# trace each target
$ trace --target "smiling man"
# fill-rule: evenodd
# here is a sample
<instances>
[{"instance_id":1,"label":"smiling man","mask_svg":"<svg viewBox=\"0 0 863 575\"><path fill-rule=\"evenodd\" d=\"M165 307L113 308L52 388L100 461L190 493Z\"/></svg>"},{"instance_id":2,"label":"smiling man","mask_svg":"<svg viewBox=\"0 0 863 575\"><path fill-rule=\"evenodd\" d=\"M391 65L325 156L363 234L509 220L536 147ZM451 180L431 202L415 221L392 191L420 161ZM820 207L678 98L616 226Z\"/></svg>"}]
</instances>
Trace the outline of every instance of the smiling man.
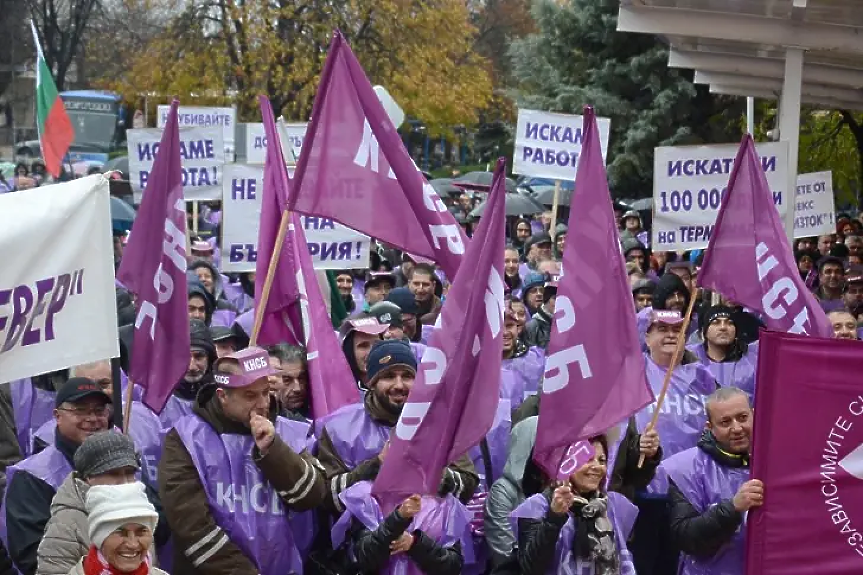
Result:
<instances>
[{"instance_id":1,"label":"smiling man","mask_svg":"<svg viewBox=\"0 0 863 575\"><path fill-rule=\"evenodd\" d=\"M56 394L54 415L56 426L54 442L42 451L7 469L7 487L2 511L5 515L5 522L8 552L19 572L25 575L31 575L36 572L38 547L51 514L50 510L51 502L59 487L73 469L73 458L79 446L90 436L108 428L110 398L94 380L80 377L68 379Z\"/></svg>"},{"instance_id":2,"label":"smiling man","mask_svg":"<svg viewBox=\"0 0 863 575\"><path fill-rule=\"evenodd\" d=\"M367 358L368 391L362 404L348 405L328 416L319 440L318 457L326 472L328 496L323 504L335 515L341 514L345 509L338 495L359 481L375 479L387 454L390 435L396 424L415 380L418 361L409 345L402 340L383 340L375 343ZM463 457L445 469L439 489L440 496L450 493L466 502L478 484L478 477L469 458Z\"/></svg>"},{"instance_id":3,"label":"smiling man","mask_svg":"<svg viewBox=\"0 0 863 575\"><path fill-rule=\"evenodd\" d=\"M745 518L747 511L763 505L764 487L761 481L749 477L749 458L753 420L753 412L747 395L738 388L726 387L718 390L709 397L706 404L708 419L705 432L696 447L680 453L664 462L662 466L669 474L669 495L671 502L671 529L673 538L683 553L681 574L686 575L698 574L713 575L744 572Z\"/></svg>"}]
</instances>

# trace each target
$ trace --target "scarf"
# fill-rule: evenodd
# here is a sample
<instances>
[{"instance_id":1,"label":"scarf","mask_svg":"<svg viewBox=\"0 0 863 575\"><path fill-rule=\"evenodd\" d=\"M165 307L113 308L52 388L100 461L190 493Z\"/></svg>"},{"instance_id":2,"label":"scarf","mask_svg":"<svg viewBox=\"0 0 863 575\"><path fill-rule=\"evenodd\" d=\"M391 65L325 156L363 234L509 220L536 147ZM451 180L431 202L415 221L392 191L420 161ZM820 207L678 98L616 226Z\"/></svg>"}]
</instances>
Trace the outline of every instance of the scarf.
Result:
<instances>
[{"instance_id":1,"label":"scarf","mask_svg":"<svg viewBox=\"0 0 863 575\"><path fill-rule=\"evenodd\" d=\"M120 571L113 566L109 564L102 554L95 546L91 546L89 552L83 559L83 569L85 575L147 575L150 573L149 560L149 556L145 555L145 559L136 570L129 572Z\"/></svg>"},{"instance_id":2,"label":"scarf","mask_svg":"<svg viewBox=\"0 0 863 575\"><path fill-rule=\"evenodd\" d=\"M596 575L620 575L620 563L614 537L613 527L607 515L608 507L608 501L606 497L598 496L590 500L576 496L575 501L570 509L576 520L575 540L573 546L575 556L590 560L594 565Z\"/></svg>"}]
</instances>

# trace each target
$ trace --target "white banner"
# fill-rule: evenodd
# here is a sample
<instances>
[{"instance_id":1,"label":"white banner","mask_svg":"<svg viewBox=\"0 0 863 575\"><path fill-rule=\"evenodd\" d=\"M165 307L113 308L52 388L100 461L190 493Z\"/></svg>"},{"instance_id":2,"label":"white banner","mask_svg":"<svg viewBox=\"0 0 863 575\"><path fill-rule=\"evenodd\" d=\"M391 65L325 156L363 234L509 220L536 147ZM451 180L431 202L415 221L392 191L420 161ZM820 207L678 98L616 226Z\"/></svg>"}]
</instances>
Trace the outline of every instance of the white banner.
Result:
<instances>
[{"instance_id":1,"label":"white banner","mask_svg":"<svg viewBox=\"0 0 863 575\"><path fill-rule=\"evenodd\" d=\"M824 235L834 233L836 228L835 217L835 202L832 184L832 171L799 174L797 181L797 189L795 215L795 238Z\"/></svg>"},{"instance_id":2,"label":"white banner","mask_svg":"<svg viewBox=\"0 0 863 575\"><path fill-rule=\"evenodd\" d=\"M239 164L226 164L225 168L222 207L222 252L221 267L223 272L241 272L254 271L256 266L259 224L263 186L263 167ZM368 237L329 219L307 216L302 216L306 241L316 269L337 269L368 268L371 242Z\"/></svg>"},{"instance_id":3,"label":"white banner","mask_svg":"<svg viewBox=\"0 0 863 575\"><path fill-rule=\"evenodd\" d=\"M0 271L0 381L5 382L63 369L76 365L119 356L110 208L108 181L100 174L67 182L0 196L0 250L5 254Z\"/></svg>"},{"instance_id":4,"label":"white banner","mask_svg":"<svg viewBox=\"0 0 863 575\"><path fill-rule=\"evenodd\" d=\"M727 187L739 146L735 144L702 146L662 147L655 148L654 173L654 201L651 246L652 250L667 251L684 251L705 248L713 229L721 202ZM760 158L778 210L783 217L787 209L788 163L787 144L780 142L756 143L756 149Z\"/></svg>"},{"instance_id":5,"label":"white banner","mask_svg":"<svg viewBox=\"0 0 863 575\"><path fill-rule=\"evenodd\" d=\"M180 151L183 170L183 191L185 200L219 200L222 194L222 171L225 160L221 129L217 127L180 128ZM136 202L140 203L146 183L158 150L163 130L159 128L127 130L127 144L130 182L133 189Z\"/></svg>"},{"instance_id":6,"label":"white banner","mask_svg":"<svg viewBox=\"0 0 863 575\"><path fill-rule=\"evenodd\" d=\"M513 173L556 180L575 181L577 164L582 148L583 116L519 109L513 161ZM597 117L597 122L603 159L607 158L610 126L610 119Z\"/></svg>"},{"instance_id":7,"label":"white banner","mask_svg":"<svg viewBox=\"0 0 863 575\"><path fill-rule=\"evenodd\" d=\"M197 107L180 105L178 111L179 127L219 127L222 131L222 139L225 152L226 161L233 161L235 150L236 110L230 107ZM170 109L170 105L158 105L157 128L164 128Z\"/></svg>"},{"instance_id":8,"label":"white banner","mask_svg":"<svg viewBox=\"0 0 863 575\"><path fill-rule=\"evenodd\" d=\"M267 140L262 123L247 123L246 128L246 160L248 164L265 164ZM287 164L295 164L298 159L307 128L307 123L284 123L285 131L279 136L283 139L286 134L290 145L282 141L283 154Z\"/></svg>"}]
</instances>

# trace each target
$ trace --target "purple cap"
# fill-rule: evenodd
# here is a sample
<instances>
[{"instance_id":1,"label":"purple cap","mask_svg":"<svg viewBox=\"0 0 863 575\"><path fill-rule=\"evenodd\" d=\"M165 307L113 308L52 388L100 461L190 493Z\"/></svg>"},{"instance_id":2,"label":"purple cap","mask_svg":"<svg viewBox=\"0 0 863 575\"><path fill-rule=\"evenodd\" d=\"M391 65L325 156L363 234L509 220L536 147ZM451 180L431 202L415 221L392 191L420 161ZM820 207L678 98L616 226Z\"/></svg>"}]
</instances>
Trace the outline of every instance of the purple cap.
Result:
<instances>
[{"instance_id":1,"label":"purple cap","mask_svg":"<svg viewBox=\"0 0 863 575\"><path fill-rule=\"evenodd\" d=\"M653 310L651 317L651 324L656 323L662 323L670 325L676 325L682 323L684 318L679 311L671 310Z\"/></svg>"},{"instance_id":2,"label":"purple cap","mask_svg":"<svg viewBox=\"0 0 863 575\"><path fill-rule=\"evenodd\" d=\"M250 347L219 358L214 365L214 380L220 387L235 388L247 387L262 379L279 372L270 366L268 352L261 347ZM229 374L220 370L227 363L232 364L238 362L241 374Z\"/></svg>"},{"instance_id":3,"label":"purple cap","mask_svg":"<svg viewBox=\"0 0 863 575\"><path fill-rule=\"evenodd\" d=\"M364 316L362 317L351 318L344 321L339 330L340 337L343 341L351 331L356 331L371 335L381 335L389 329L389 324L382 324L375 316Z\"/></svg>"}]
</instances>

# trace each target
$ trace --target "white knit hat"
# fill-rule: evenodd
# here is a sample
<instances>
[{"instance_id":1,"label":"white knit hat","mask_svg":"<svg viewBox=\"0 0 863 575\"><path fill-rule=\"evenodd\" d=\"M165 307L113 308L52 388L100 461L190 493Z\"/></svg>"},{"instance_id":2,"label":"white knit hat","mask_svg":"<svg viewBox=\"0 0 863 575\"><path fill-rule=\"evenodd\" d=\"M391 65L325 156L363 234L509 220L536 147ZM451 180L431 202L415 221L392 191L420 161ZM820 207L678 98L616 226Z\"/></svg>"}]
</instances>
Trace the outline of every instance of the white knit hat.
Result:
<instances>
[{"instance_id":1,"label":"white knit hat","mask_svg":"<svg viewBox=\"0 0 863 575\"><path fill-rule=\"evenodd\" d=\"M124 484L91 486L87 492L86 509L88 516L90 541L97 549L101 549L102 545L107 537L116 530L129 523L137 523L147 527L154 533L158 520L158 515L154 507L147 499L144 485L140 482Z\"/></svg>"}]
</instances>

